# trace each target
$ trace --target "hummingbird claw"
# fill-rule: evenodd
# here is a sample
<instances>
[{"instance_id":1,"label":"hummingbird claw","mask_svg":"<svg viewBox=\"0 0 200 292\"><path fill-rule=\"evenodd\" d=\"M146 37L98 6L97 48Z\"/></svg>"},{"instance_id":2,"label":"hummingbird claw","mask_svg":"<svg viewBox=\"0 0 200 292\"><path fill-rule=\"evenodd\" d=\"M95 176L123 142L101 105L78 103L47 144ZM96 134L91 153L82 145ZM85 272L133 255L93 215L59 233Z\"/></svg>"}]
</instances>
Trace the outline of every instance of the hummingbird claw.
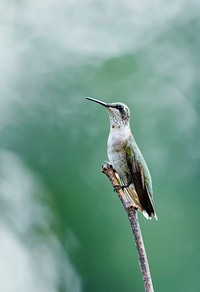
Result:
<instances>
[{"instance_id":1,"label":"hummingbird claw","mask_svg":"<svg viewBox=\"0 0 200 292\"><path fill-rule=\"evenodd\" d=\"M127 185L114 185L113 188L114 186L114 190L112 191L118 192L121 188L122 190L127 187Z\"/></svg>"}]
</instances>

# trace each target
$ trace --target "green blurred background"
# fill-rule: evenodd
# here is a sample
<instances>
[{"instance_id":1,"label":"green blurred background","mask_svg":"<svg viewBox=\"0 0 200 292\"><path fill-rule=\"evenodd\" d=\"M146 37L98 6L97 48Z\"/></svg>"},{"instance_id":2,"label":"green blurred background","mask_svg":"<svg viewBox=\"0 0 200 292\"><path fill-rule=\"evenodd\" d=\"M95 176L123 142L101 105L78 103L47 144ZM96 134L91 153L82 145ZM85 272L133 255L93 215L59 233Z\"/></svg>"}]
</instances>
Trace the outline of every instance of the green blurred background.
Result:
<instances>
[{"instance_id":1,"label":"green blurred background","mask_svg":"<svg viewBox=\"0 0 200 292\"><path fill-rule=\"evenodd\" d=\"M12 1L2 0L0 12L0 103L0 279L2 292L66 292L144 291L135 247L127 217L107 178L101 174L101 164L107 159L106 144L109 128L108 116L104 109L85 100L84 96L90 96L109 102L122 101L131 108L131 125L136 139L149 166L153 179L154 195L159 221L147 221L140 213L139 217L150 264L155 291L200 291L200 251L199 213L200 199L199 193L200 153L199 121L200 105L199 101L200 51L200 0L185 1L140 1L123 0L113 1L70 0L48 1L31 0Z\"/></svg>"}]
</instances>

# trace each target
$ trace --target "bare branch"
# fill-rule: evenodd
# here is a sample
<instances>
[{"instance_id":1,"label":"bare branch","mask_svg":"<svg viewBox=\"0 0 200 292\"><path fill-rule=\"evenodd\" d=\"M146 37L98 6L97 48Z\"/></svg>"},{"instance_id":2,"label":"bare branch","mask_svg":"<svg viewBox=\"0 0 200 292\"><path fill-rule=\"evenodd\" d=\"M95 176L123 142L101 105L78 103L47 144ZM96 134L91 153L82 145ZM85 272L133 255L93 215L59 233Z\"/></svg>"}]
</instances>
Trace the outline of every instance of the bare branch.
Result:
<instances>
[{"instance_id":1,"label":"bare branch","mask_svg":"<svg viewBox=\"0 0 200 292\"><path fill-rule=\"evenodd\" d=\"M132 230L137 249L139 261L140 268L144 284L145 290L147 292L153 292L154 290L150 272L148 261L142 236L138 219L137 214L137 210L133 205L129 204L127 204L127 199L122 189L119 189L117 193L127 213L128 217ZM102 172L108 177L110 181L113 186L119 185L119 182L111 165L107 162L105 162L102 167Z\"/></svg>"}]
</instances>

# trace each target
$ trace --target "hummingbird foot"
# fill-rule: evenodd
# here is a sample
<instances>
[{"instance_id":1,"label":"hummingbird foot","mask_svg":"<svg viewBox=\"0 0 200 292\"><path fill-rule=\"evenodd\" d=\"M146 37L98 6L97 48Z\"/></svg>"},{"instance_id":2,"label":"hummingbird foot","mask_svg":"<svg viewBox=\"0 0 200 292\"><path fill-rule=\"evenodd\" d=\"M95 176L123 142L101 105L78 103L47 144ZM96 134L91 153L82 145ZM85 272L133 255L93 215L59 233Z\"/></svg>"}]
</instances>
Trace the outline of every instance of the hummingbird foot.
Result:
<instances>
[{"instance_id":1,"label":"hummingbird foot","mask_svg":"<svg viewBox=\"0 0 200 292\"><path fill-rule=\"evenodd\" d=\"M114 185L114 190L112 191L118 192L121 188L123 191L123 189L128 187L130 185Z\"/></svg>"}]
</instances>

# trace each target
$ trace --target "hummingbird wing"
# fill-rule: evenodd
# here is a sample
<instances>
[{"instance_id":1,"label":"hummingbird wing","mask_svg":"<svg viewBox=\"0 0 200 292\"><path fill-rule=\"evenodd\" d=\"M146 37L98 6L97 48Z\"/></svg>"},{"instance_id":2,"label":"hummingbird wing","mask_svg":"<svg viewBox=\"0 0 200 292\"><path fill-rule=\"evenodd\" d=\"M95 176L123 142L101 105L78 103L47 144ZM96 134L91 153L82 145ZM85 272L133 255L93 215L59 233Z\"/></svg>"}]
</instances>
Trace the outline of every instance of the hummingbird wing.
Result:
<instances>
[{"instance_id":1,"label":"hummingbird wing","mask_svg":"<svg viewBox=\"0 0 200 292\"><path fill-rule=\"evenodd\" d=\"M132 136L131 138L127 145L125 149L126 153L127 163L129 168L130 174L130 182L134 183L135 190L138 196L139 201L142 208L148 215L151 218L152 214L156 216L155 211L153 199L153 195L150 174L144 159L142 155L133 138Z\"/></svg>"}]
</instances>

